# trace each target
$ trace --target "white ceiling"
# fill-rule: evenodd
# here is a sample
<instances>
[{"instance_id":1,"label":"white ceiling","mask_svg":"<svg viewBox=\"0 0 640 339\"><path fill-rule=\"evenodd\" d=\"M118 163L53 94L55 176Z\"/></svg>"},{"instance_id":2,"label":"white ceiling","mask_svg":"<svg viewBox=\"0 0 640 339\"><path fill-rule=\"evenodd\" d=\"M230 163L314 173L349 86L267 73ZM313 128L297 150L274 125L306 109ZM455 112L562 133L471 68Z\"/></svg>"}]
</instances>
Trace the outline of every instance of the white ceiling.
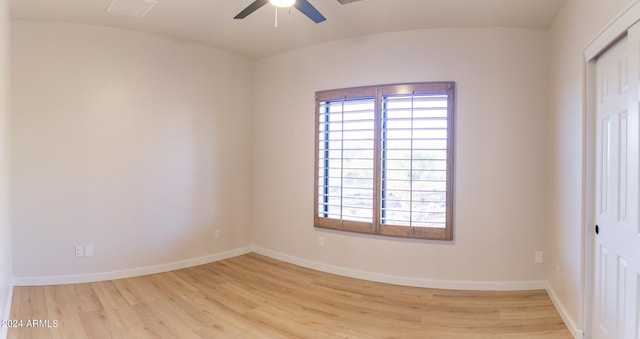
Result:
<instances>
[{"instance_id":1,"label":"white ceiling","mask_svg":"<svg viewBox=\"0 0 640 339\"><path fill-rule=\"evenodd\" d=\"M111 0L10 0L11 15L14 20L40 20L61 21L126 28L160 34L203 44L256 59L328 41L383 32L431 28L459 27L463 28L496 27L511 27L548 29L565 0L363 0L344 5L335 0L309 0L328 20L317 25L297 10L279 9L278 28L274 27L275 8L270 5L266 5L243 20L233 20L235 15L254 0L161 0L142 18L106 13Z\"/></svg>"}]
</instances>

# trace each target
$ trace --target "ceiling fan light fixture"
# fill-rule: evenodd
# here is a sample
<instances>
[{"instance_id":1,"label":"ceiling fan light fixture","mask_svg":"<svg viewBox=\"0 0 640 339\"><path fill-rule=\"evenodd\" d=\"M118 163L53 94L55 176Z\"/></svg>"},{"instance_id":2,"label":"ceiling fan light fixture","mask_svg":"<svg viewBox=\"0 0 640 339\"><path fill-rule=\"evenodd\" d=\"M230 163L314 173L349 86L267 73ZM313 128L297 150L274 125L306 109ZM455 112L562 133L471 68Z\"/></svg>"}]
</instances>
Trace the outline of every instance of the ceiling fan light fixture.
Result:
<instances>
[{"instance_id":1,"label":"ceiling fan light fixture","mask_svg":"<svg viewBox=\"0 0 640 339\"><path fill-rule=\"evenodd\" d=\"M273 6L280 7L290 7L294 5L296 0L269 0L269 1Z\"/></svg>"}]
</instances>

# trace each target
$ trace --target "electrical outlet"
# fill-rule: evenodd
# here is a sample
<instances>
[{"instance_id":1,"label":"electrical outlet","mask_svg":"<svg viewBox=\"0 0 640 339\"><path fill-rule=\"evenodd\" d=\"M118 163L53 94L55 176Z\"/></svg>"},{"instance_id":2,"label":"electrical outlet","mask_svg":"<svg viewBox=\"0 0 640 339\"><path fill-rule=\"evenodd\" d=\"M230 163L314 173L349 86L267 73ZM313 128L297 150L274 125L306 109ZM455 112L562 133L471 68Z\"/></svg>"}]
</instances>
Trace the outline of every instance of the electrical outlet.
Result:
<instances>
[{"instance_id":1,"label":"electrical outlet","mask_svg":"<svg viewBox=\"0 0 640 339\"><path fill-rule=\"evenodd\" d=\"M94 254L94 248L93 244L89 244L85 245L85 256L90 257L92 257Z\"/></svg>"},{"instance_id":2,"label":"electrical outlet","mask_svg":"<svg viewBox=\"0 0 640 339\"><path fill-rule=\"evenodd\" d=\"M538 264L543 264L544 262L544 253L542 251L539 251L535 252L535 263Z\"/></svg>"},{"instance_id":3,"label":"electrical outlet","mask_svg":"<svg viewBox=\"0 0 640 339\"><path fill-rule=\"evenodd\" d=\"M325 241L324 237L320 236L319 238L318 236L318 246L324 248L325 246Z\"/></svg>"},{"instance_id":4,"label":"electrical outlet","mask_svg":"<svg viewBox=\"0 0 640 339\"><path fill-rule=\"evenodd\" d=\"M75 256L77 257L81 257L85 256L85 249L83 245L75 245Z\"/></svg>"},{"instance_id":5,"label":"electrical outlet","mask_svg":"<svg viewBox=\"0 0 640 339\"><path fill-rule=\"evenodd\" d=\"M216 229L214 233L214 238L216 239L220 238L221 234L221 230L220 229Z\"/></svg>"}]
</instances>

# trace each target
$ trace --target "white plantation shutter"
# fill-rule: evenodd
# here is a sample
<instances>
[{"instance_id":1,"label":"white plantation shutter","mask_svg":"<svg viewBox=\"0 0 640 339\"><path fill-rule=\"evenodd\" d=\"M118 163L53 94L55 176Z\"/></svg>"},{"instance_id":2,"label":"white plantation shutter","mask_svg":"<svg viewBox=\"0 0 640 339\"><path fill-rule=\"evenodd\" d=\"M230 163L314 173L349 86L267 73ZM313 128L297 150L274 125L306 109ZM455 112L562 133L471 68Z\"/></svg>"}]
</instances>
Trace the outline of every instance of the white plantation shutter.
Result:
<instances>
[{"instance_id":1,"label":"white plantation shutter","mask_svg":"<svg viewBox=\"0 0 640 339\"><path fill-rule=\"evenodd\" d=\"M453 158L454 84L447 82L378 86L318 92L316 103L317 110L316 119L317 144L316 153L316 191L315 226L329 228L394 236L436 239L452 239L453 189Z\"/></svg>"},{"instance_id":2,"label":"white plantation shutter","mask_svg":"<svg viewBox=\"0 0 640 339\"><path fill-rule=\"evenodd\" d=\"M381 204L380 213L381 233L385 234L409 236L433 232L428 229L447 229L450 191L448 187L452 179L452 167L447 165L454 160L449 158L450 138L450 94L448 85L423 84L411 86L385 86L381 96L382 107L381 130Z\"/></svg>"},{"instance_id":3,"label":"white plantation shutter","mask_svg":"<svg viewBox=\"0 0 640 339\"><path fill-rule=\"evenodd\" d=\"M347 96L318 101L317 135L318 139L318 156L316 217L319 223L328 227L358 231L372 231L376 197L375 192L374 170L376 137L375 132L375 96L351 98Z\"/></svg>"},{"instance_id":4,"label":"white plantation shutter","mask_svg":"<svg viewBox=\"0 0 640 339\"><path fill-rule=\"evenodd\" d=\"M383 175L382 190L382 223L420 227L433 227L444 228L446 223L447 139L447 95L426 95L412 94L383 97L382 142L382 170Z\"/></svg>"}]
</instances>

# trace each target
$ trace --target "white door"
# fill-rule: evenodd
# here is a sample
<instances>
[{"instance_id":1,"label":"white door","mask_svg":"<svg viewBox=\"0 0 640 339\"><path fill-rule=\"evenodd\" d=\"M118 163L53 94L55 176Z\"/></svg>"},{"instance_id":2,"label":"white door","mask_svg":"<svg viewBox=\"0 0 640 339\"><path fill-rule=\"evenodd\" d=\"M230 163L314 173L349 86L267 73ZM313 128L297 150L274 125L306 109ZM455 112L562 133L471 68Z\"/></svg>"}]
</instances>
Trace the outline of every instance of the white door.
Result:
<instances>
[{"instance_id":1,"label":"white door","mask_svg":"<svg viewBox=\"0 0 640 339\"><path fill-rule=\"evenodd\" d=\"M596 224L594 228L595 235L592 327L591 334L594 339L605 338L629 338L640 339L640 229L638 221L638 176L639 172L638 163L639 137L640 123L638 117L640 66L640 27L633 26L628 32L627 37L620 41L599 57L596 63L597 79L596 170Z\"/></svg>"}]
</instances>

